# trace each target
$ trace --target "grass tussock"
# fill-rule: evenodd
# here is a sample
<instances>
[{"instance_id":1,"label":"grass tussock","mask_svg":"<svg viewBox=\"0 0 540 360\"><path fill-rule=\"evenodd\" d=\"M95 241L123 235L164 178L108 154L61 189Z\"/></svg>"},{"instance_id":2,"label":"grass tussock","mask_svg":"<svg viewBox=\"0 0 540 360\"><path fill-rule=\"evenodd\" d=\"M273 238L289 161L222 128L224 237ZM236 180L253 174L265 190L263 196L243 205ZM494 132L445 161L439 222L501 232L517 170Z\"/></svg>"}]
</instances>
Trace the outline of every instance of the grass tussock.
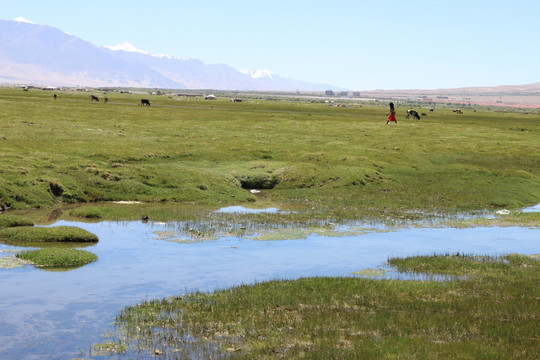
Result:
<instances>
[{"instance_id":1,"label":"grass tussock","mask_svg":"<svg viewBox=\"0 0 540 360\"><path fill-rule=\"evenodd\" d=\"M80 267L97 260L97 256L94 254L84 250L65 248L46 248L42 249L18 253L17 258L30 262L33 265L40 268L53 270L57 271L62 270L69 270Z\"/></svg>"},{"instance_id":2,"label":"grass tussock","mask_svg":"<svg viewBox=\"0 0 540 360\"><path fill-rule=\"evenodd\" d=\"M172 358L190 358L273 359L277 358L344 359L418 358L423 359L535 359L540 351L538 303L540 276L540 263L532 257L513 255L498 257L457 255L390 259L391 264L403 271L459 275L467 279L442 282L427 281L375 280L356 278L308 278L291 281L273 281L219 291L209 294L198 293L161 300L151 301L125 308L116 319L120 334L114 342L128 355L151 358L157 351Z\"/></svg>"},{"instance_id":3,"label":"grass tussock","mask_svg":"<svg viewBox=\"0 0 540 360\"><path fill-rule=\"evenodd\" d=\"M80 228L68 226L48 227L32 227L24 226L22 227L15 227L0 229L0 242L10 245L21 246L43 246L48 244L65 243L95 243L98 241L98 237L94 234Z\"/></svg>"},{"instance_id":4,"label":"grass tussock","mask_svg":"<svg viewBox=\"0 0 540 360\"><path fill-rule=\"evenodd\" d=\"M0 229L5 228L13 227L26 226L32 226L34 225L32 221L26 218L14 215L2 214L0 214Z\"/></svg>"}]
</instances>

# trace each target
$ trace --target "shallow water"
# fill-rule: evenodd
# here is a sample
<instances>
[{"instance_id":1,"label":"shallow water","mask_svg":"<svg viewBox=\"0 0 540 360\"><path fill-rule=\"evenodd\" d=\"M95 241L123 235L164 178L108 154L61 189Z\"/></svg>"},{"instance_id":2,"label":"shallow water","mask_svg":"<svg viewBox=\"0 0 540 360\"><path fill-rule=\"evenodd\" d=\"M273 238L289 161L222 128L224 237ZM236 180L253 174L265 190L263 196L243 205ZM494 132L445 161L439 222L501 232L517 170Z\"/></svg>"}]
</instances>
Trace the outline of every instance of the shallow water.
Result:
<instances>
[{"instance_id":1,"label":"shallow water","mask_svg":"<svg viewBox=\"0 0 540 360\"><path fill-rule=\"evenodd\" d=\"M231 207L226 207L219 209L214 212L219 213L231 213L246 214L267 213L277 213L281 211L277 208L272 207L270 208L258 209L248 208L241 206L229 206Z\"/></svg>"},{"instance_id":2,"label":"shallow water","mask_svg":"<svg viewBox=\"0 0 540 360\"><path fill-rule=\"evenodd\" d=\"M529 207L526 208L521 211L526 212L540 212L540 204L539 204Z\"/></svg>"},{"instance_id":3,"label":"shallow water","mask_svg":"<svg viewBox=\"0 0 540 360\"><path fill-rule=\"evenodd\" d=\"M213 241L179 243L162 240L156 234L181 228L177 223L108 222L86 223L59 221L52 226L68 225L80 227L99 235L99 244L85 249L98 255L98 261L78 269L65 272L50 272L36 269L29 265L13 269L0 269L0 359L65 359L88 356L90 345L102 341L101 336L110 326L115 316L124 306L138 303L146 299L161 298L197 289L206 291L273 279L288 279L311 276L353 276L351 272L375 268L385 263L388 257L457 252L492 255L508 253L534 254L540 252L540 229L520 227L488 227L463 229L447 228L420 228L372 230L352 235L332 236L309 235L306 239L271 241L260 241L237 237L222 237ZM12 246L0 245L0 250L14 250Z\"/></svg>"}]
</instances>

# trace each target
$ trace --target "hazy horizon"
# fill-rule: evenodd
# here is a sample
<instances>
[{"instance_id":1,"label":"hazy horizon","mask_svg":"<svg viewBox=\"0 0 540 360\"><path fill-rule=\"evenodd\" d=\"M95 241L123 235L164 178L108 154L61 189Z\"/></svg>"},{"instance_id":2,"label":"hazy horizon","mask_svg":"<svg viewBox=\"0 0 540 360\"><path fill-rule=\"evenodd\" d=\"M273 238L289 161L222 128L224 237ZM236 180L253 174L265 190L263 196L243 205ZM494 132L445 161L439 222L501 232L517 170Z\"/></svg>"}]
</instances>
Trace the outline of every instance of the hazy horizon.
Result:
<instances>
[{"instance_id":1,"label":"hazy horizon","mask_svg":"<svg viewBox=\"0 0 540 360\"><path fill-rule=\"evenodd\" d=\"M540 81L540 49L536 45L540 27L536 15L540 9L540 2L517 0L510 3L503 1L479 4L460 0L446 3L436 3L425 1L400 2L396 1L379 2L337 1L330 3L318 1L276 1L271 3L252 1L233 1L225 3L211 0L203 3L157 0L151 2L94 0L91 4L60 0L42 1L29 0L4 4L2 14L5 21L21 17L36 24L53 26L98 46L116 46L124 42L151 54L167 54L177 57L198 59L207 64L226 64L236 69L267 70L282 77L314 83L325 83L352 90L437 89L532 84Z\"/></svg>"}]
</instances>

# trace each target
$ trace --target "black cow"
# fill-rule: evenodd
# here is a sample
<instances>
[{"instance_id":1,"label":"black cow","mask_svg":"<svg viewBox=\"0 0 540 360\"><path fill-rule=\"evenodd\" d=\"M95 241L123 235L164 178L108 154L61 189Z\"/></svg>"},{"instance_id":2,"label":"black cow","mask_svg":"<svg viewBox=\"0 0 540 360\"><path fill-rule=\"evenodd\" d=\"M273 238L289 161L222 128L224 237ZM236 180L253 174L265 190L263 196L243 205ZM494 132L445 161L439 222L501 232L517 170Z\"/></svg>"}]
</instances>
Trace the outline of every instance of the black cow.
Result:
<instances>
[{"instance_id":1,"label":"black cow","mask_svg":"<svg viewBox=\"0 0 540 360\"><path fill-rule=\"evenodd\" d=\"M91 101L95 101L99 102L99 98L98 97L94 95L90 95L91 97Z\"/></svg>"},{"instance_id":2,"label":"black cow","mask_svg":"<svg viewBox=\"0 0 540 360\"><path fill-rule=\"evenodd\" d=\"M415 119L420 120L420 116L417 111L413 110L407 110L407 114L406 117L408 120L409 116L413 116Z\"/></svg>"},{"instance_id":3,"label":"black cow","mask_svg":"<svg viewBox=\"0 0 540 360\"><path fill-rule=\"evenodd\" d=\"M147 99L141 99L141 107L142 105L146 106L150 106L150 101Z\"/></svg>"}]
</instances>

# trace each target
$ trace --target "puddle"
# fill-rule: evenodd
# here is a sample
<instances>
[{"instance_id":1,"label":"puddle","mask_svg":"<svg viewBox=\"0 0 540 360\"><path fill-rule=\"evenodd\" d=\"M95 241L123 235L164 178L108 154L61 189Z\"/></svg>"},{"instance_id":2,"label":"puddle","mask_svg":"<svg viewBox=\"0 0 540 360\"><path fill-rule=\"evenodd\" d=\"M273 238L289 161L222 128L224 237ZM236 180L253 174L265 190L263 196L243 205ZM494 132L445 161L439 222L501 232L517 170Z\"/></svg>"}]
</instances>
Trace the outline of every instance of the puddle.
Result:
<instances>
[{"instance_id":1,"label":"puddle","mask_svg":"<svg viewBox=\"0 0 540 360\"><path fill-rule=\"evenodd\" d=\"M231 207L227 207L221 208L215 211L217 213L228 213L247 214L268 213L275 213L282 212L280 209L272 207L270 208L254 209L256 208L248 208L241 206L229 206Z\"/></svg>"},{"instance_id":2,"label":"puddle","mask_svg":"<svg viewBox=\"0 0 540 360\"><path fill-rule=\"evenodd\" d=\"M86 223L59 221L52 226L77 226L98 235L100 241L90 250L98 256L98 260L81 268L66 272L47 272L28 265L8 269L0 268L0 359L54 359L89 358L88 353L91 345L102 341L101 335L108 329L117 313L126 306L146 300L166 297L196 290L207 291L275 279L290 279L312 276L350 276L369 275L375 277L381 273L368 269L379 269L389 257L461 252L473 254L498 255L507 253L540 254L540 228L515 227L443 228L410 228L396 229L362 224L331 228L323 231L303 233L295 239L285 236L278 241L262 241L253 234L253 239L218 229L212 241L192 241L181 243L163 240L172 237L182 228L187 235L193 225L180 222L156 223L139 221ZM13 256L14 247L0 244L0 257Z\"/></svg>"}]
</instances>

